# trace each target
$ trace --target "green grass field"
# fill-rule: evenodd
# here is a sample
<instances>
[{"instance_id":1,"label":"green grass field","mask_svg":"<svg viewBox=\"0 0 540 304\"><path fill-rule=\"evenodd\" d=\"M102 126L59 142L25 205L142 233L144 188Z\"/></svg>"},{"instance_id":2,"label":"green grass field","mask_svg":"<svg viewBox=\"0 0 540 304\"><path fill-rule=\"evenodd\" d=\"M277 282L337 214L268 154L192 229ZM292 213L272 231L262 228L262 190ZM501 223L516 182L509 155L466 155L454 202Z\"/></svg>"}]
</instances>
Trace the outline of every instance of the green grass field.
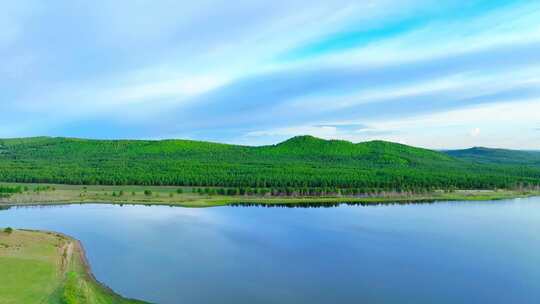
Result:
<instances>
[{"instance_id":1,"label":"green grass field","mask_svg":"<svg viewBox=\"0 0 540 304\"><path fill-rule=\"evenodd\" d=\"M5 232L3 227L0 231L0 304L7 304L106 304L139 304L144 302L125 299L111 291L94 280L90 273L84 258L84 254L78 242L70 238L56 233L20 230L14 230L10 233Z\"/></svg>"}]
</instances>

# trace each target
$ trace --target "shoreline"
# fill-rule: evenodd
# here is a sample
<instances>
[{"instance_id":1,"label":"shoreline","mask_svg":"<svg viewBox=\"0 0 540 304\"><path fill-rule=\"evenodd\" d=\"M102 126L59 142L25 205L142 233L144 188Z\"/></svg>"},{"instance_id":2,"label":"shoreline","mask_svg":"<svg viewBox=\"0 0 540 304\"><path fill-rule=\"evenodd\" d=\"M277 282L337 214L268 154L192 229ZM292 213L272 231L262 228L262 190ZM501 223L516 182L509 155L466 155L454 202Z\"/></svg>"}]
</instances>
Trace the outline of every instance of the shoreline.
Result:
<instances>
[{"instance_id":1,"label":"shoreline","mask_svg":"<svg viewBox=\"0 0 540 304\"><path fill-rule=\"evenodd\" d=\"M32 233L37 233L53 235L60 237L67 241L68 243L72 243L74 246L74 252L78 253L79 262L83 267L86 276L94 283L98 285L104 289L108 291L113 295L122 297L116 293L109 287L105 284L99 281L92 272L90 264L87 258L85 249L81 241L75 238L64 233L60 232L45 230L40 230L20 228L14 228L17 230ZM73 254L69 257L73 260ZM74 261L62 261L69 263ZM66 270L63 272L67 272Z\"/></svg>"},{"instance_id":2,"label":"shoreline","mask_svg":"<svg viewBox=\"0 0 540 304\"><path fill-rule=\"evenodd\" d=\"M206 194L199 192L205 188L199 187L152 186L124 185L120 186L102 185L81 185L26 183L0 183L0 185L12 187L20 192L0 195L0 208L15 206L35 206L77 204L118 204L174 206L196 208L238 205L262 205L267 206L290 205L314 205L349 204L381 204L452 201L478 201L497 200L540 196L540 189L533 190L529 189L496 189L456 190L452 191L434 190L430 192L417 194L405 192L387 192L357 195L326 194L318 196L282 195L264 195L256 194L234 195Z\"/></svg>"},{"instance_id":3,"label":"shoreline","mask_svg":"<svg viewBox=\"0 0 540 304\"><path fill-rule=\"evenodd\" d=\"M87 257L85 247L84 249L83 243L79 240L65 234L61 233L56 233L62 235L73 242L75 245L75 249L79 254L79 259L82 266L84 270L85 274L90 281L112 297L121 300L133 301L142 304L151 304L147 302L143 302L139 300L128 298L121 295L116 292L110 287L97 279L92 271L91 266Z\"/></svg>"},{"instance_id":4,"label":"shoreline","mask_svg":"<svg viewBox=\"0 0 540 304\"><path fill-rule=\"evenodd\" d=\"M28 303L29 295L34 298L31 302L37 300L41 303L82 303L95 304L99 303L122 304L150 304L147 302L123 297L105 284L99 281L93 273L82 242L64 233L54 231L35 229L16 228L7 233L2 229L0 233L0 240L3 245L0 252L0 256L4 257L3 264L19 274L31 271L36 267L41 270L36 275L31 277L15 275L9 282L13 287L24 286L24 288L15 288L4 290L0 297L4 297L15 303Z\"/></svg>"},{"instance_id":5,"label":"shoreline","mask_svg":"<svg viewBox=\"0 0 540 304\"><path fill-rule=\"evenodd\" d=\"M243 197L216 197L208 196L175 201L169 200L166 201L157 199L134 200L118 198L108 198L100 199L94 198L82 199L78 198L68 199L63 199L51 197L47 200L31 201L20 200L12 201L0 200L0 208L5 207L15 207L26 206L30 207L49 206L57 206L79 204L135 205L181 207L192 208L200 208L226 206L248 206L252 205L267 206L306 206L342 204L374 205L389 204L426 203L465 201L490 201L533 197L540 196L540 192L534 191L506 191L467 190L466 191L451 193L435 193L423 195L398 196L348 197L251 197L247 196Z\"/></svg>"}]
</instances>

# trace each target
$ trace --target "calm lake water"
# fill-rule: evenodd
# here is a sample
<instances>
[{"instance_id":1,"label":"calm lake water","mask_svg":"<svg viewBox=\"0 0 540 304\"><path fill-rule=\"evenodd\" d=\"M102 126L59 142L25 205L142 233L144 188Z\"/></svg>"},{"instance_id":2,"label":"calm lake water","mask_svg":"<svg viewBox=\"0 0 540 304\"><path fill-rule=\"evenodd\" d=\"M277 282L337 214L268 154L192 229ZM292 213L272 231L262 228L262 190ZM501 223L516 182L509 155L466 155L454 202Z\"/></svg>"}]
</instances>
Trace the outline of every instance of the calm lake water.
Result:
<instances>
[{"instance_id":1,"label":"calm lake water","mask_svg":"<svg viewBox=\"0 0 540 304\"><path fill-rule=\"evenodd\" d=\"M96 277L122 295L158 303L212 304L217 303L307 303L311 304L356 303L535 303L540 303L540 198L490 202L463 202L411 205L368 206L304 209L249 207L225 207L195 209L154 206L75 205L55 207L23 207L0 211L0 226L53 230L68 234L82 241Z\"/></svg>"}]
</instances>

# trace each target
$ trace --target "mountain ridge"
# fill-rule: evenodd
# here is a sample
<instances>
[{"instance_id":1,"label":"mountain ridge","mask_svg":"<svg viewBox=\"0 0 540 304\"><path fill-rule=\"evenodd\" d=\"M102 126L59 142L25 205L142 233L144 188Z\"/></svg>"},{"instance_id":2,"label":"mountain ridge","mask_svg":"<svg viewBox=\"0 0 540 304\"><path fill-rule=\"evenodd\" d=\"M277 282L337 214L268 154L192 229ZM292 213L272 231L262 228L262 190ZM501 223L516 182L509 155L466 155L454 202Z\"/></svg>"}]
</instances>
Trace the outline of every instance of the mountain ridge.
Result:
<instances>
[{"instance_id":1,"label":"mountain ridge","mask_svg":"<svg viewBox=\"0 0 540 304\"><path fill-rule=\"evenodd\" d=\"M443 149L439 150L413 146L396 142L376 139L366 141L354 142L342 139L326 139L310 135L297 135L274 144L257 145L251 145L224 143L216 141L204 140L171 138L155 139L109 139L91 138L60 136L36 136L22 137L0 138L0 143L8 141L23 141L21 142L39 140L64 140L85 141L100 142L104 141L109 142L191 142L213 144L233 146L250 147L254 148L259 147L266 147L283 145L289 143L300 143L308 141L332 143L344 143L352 145L373 144L391 144L433 151L439 151L444 153L456 151L481 150L494 150L516 152L540 153L540 150L531 150L511 149L494 147L480 146L474 146L469 148L457 149Z\"/></svg>"},{"instance_id":2,"label":"mountain ridge","mask_svg":"<svg viewBox=\"0 0 540 304\"><path fill-rule=\"evenodd\" d=\"M447 154L462 159L482 163L514 165L536 166L540 166L540 152L538 151L517 150L497 148L479 147L474 147L466 149L443 151Z\"/></svg>"},{"instance_id":3,"label":"mountain ridge","mask_svg":"<svg viewBox=\"0 0 540 304\"><path fill-rule=\"evenodd\" d=\"M476 189L483 188L509 188L521 184L540 185L540 168L531 163L485 161L478 157L474 158L467 154L436 151L383 141L372 141L357 143L341 140L326 140L310 136L297 136L277 144L256 147L187 140L103 140L55 137L0 139L0 182L47 182L77 184L121 184L203 186L295 187L326 187L388 189L412 188L416 189L439 188L443 189L456 188Z\"/></svg>"}]
</instances>

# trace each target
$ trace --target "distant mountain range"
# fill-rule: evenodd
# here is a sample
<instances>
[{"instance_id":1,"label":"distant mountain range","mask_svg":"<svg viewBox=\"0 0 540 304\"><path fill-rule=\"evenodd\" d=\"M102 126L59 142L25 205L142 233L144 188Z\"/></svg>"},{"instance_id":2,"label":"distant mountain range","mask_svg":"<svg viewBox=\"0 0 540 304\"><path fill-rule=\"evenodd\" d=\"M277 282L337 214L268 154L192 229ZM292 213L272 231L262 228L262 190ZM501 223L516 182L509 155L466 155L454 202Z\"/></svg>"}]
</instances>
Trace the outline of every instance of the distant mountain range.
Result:
<instances>
[{"instance_id":1,"label":"distant mountain range","mask_svg":"<svg viewBox=\"0 0 540 304\"><path fill-rule=\"evenodd\" d=\"M253 147L184 140L141 141L135 140L95 140L41 137L0 140L0 182L38 182L80 184L115 184L239 187L270 188L303 187L355 189L359 191L400 190L508 188L524 185L540 185L540 152L531 152L481 148L447 151L436 151L383 141L370 141L356 144L340 140L325 140L309 136L298 136L276 145Z\"/></svg>"},{"instance_id":2,"label":"distant mountain range","mask_svg":"<svg viewBox=\"0 0 540 304\"><path fill-rule=\"evenodd\" d=\"M445 153L451 156L469 161L482 163L493 164L519 165L534 166L540 166L540 151L524 151L516 150L496 149L480 147L475 147L470 149L445 151Z\"/></svg>"}]
</instances>

